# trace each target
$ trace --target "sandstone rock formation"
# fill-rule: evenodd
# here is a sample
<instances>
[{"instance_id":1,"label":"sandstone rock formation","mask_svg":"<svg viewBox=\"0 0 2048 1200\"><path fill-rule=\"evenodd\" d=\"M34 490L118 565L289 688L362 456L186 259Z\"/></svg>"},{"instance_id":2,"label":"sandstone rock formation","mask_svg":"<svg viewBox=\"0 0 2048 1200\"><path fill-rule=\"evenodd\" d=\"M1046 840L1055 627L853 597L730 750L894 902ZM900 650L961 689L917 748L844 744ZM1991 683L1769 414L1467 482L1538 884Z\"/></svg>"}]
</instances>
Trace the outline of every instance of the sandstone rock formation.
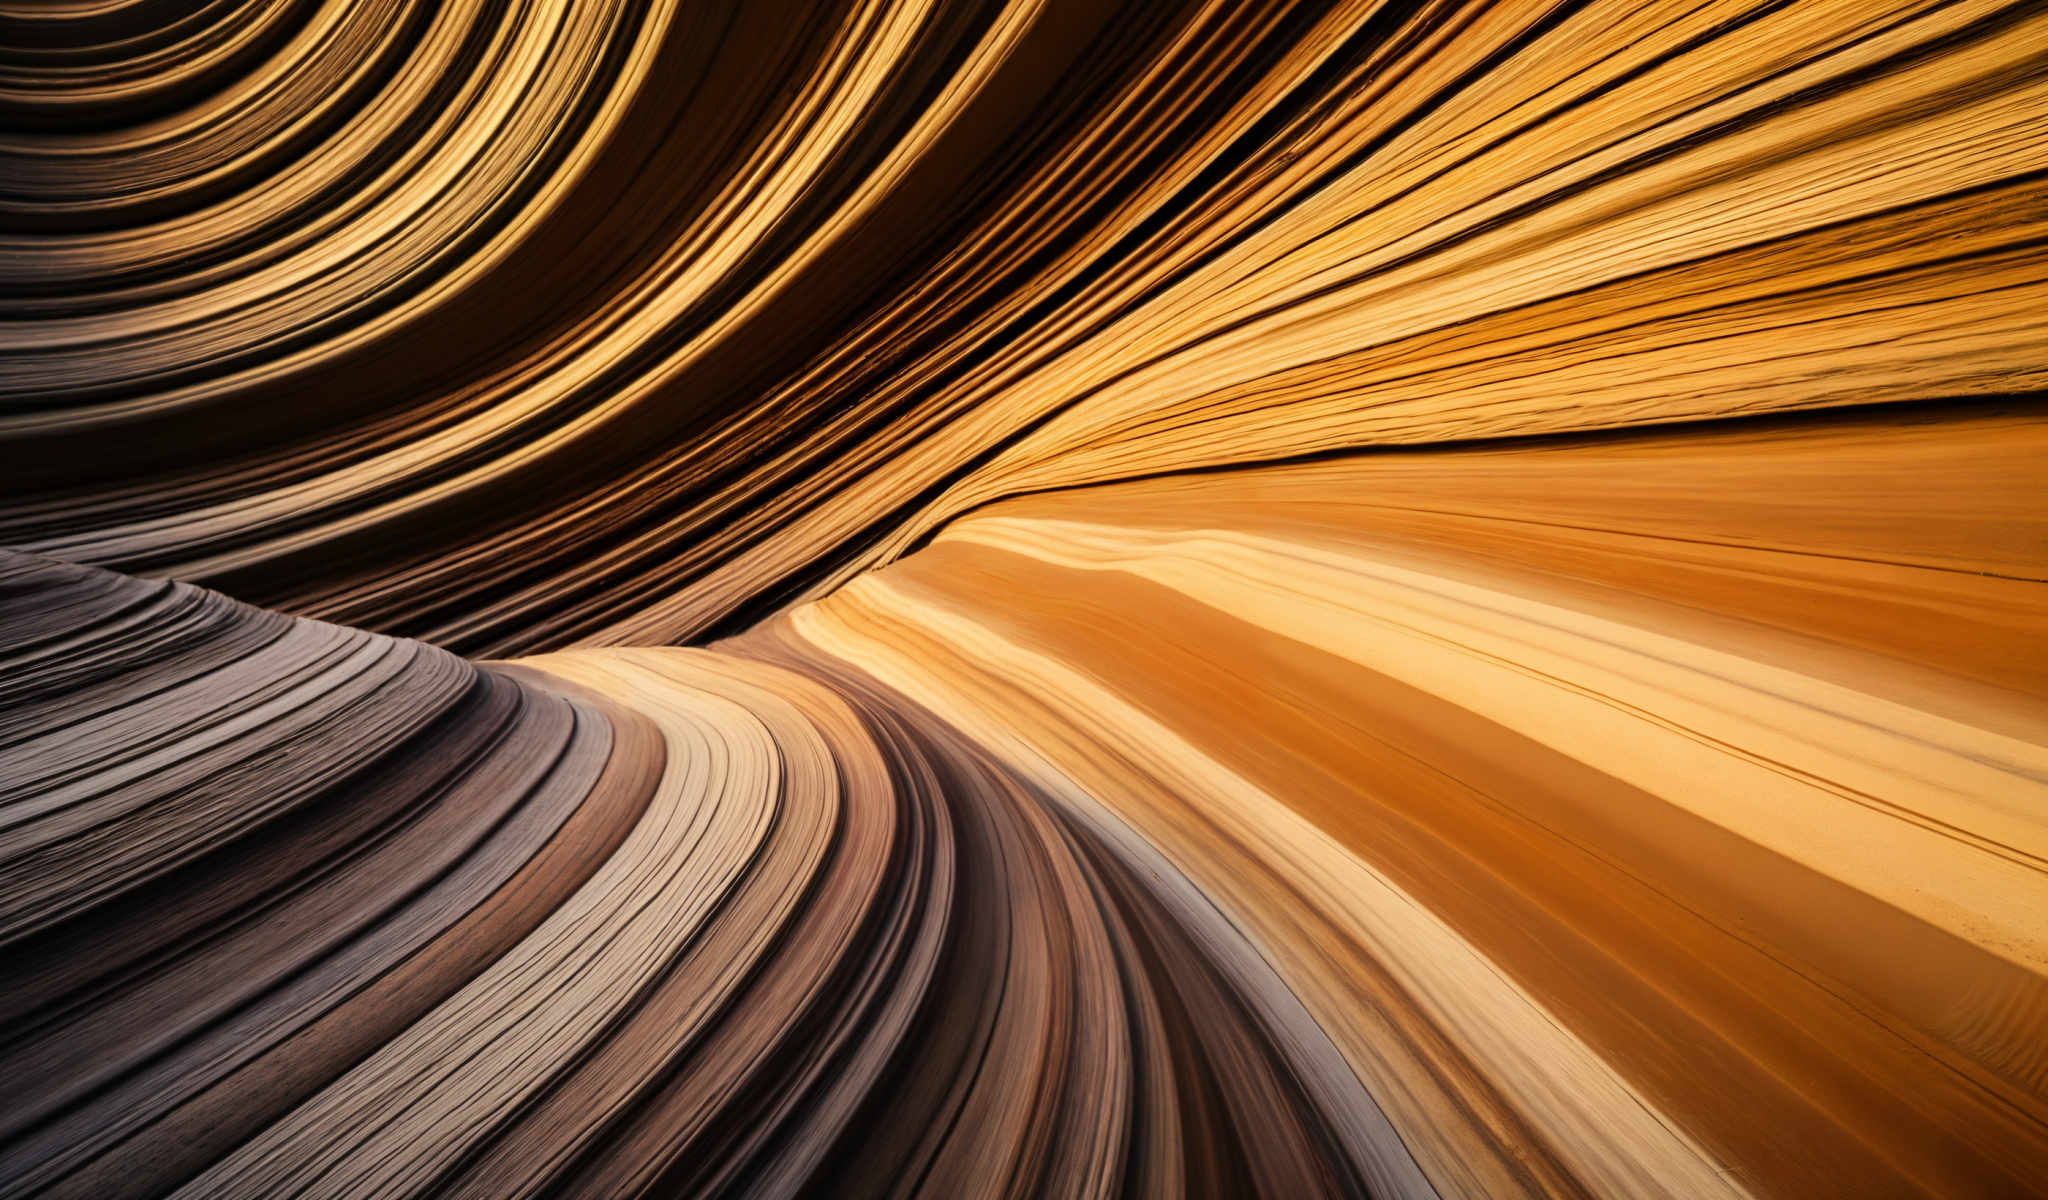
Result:
<instances>
[{"instance_id":1,"label":"sandstone rock formation","mask_svg":"<svg viewBox=\"0 0 2048 1200\"><path fill-rule=\"evenodd\" d=\"M2021 1196L2048 1180L2048 260L2048 9L2015 0L1580 0L1264 3L486 0L25 0L0 10L0 855L0 1196L794 1195Z\"/></svg>"}]
</instances>

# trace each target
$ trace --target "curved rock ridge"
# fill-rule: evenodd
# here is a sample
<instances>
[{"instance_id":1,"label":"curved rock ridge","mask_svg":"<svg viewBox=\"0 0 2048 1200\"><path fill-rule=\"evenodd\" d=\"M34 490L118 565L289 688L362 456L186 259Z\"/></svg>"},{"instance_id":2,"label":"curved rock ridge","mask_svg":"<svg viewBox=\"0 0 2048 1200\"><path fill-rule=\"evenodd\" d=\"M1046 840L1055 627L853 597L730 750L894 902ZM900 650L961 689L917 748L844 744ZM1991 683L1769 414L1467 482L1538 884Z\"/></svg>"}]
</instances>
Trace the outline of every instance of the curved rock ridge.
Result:
<instances>
[{"instance_id":1,"label":"curved rock ridge","mask_svg":"<svg viewBox=\"0 0 2048 1200\"><path fill-rule=\"evenodd\" d=\"M745 655L672 648L572 652L479 668L431 647L257 610L194 588L12 554L0 579L8 765L0 855L9 1098L0 1108L0 1195L489 1195L838 1191L844 1194L1429 1194L1403 1142L1271 965L1124 823L1072 807L911 701L823 659L764 643Z\"/></svg>"},{"instance_id":2,"label":"curved rock ridge","mask_svg":"<svg viewBox=\"0 0 2048 1200\"><path fill-rule=\"evenodd\" d=\"M420 644L264 612L186 584L144 581L13 553L0 560L1 675L6 698L0 821L0 999L7 1031L0 1185L8 1194L152 1194L198 1170L329 1084L349 1065L431 1012L581 891L641 819L664 762L664 747L641 717L596 698L568 697Z\"/></svg>"},{"instance_id":3,"label":"curved rock ridge","mask_svg":"<svg viewBox=\"0 0 2048 1200\"><path fill-rule=\"evenodd\" d=\"M2048 5L2013 0L0 0L0 1198L205 1196L2021 1197L2048 1181L2048 74Z\"/></svg>"},{"instance_id":4,"label":"curved rock ridge","mask_svg":"<svg viewBox=\"0 0 2048 1200\"><path fill-rule=\"evenodd\" d=\"M891 559L961 512L1021 492L1370 446L1558 432L1861 404L2009 395L2043 388L2044 12L2025 0L1628 0L1276 2L559 0L513 4L403 0L131 1L109 7L14 5L0 25L0 542L135 573L208 583L266 606L500 657L580 643L663 644L729 632Z\"/></svg>"},{"instance_id":5,"label":"curved rock ridge","mask_svg":"<svg viewBox=\"0 0 2048 1200\"><path fill-rule=\"evenodd\" d=\"M2048 1155L2048 633L2047 423L2030 414L1889 416L1337 459L1049 493L983 509L892 567L709 648L588 648L477 666L423 645L250 608L201 589L12 554L0 579L6 788L0 854L8 1074L0 1195L1004 1194L1009 1195L2020 1195ZM1691 498L1770 479L1769 500L1701 508Z\"/></svg>"}]
</instances>

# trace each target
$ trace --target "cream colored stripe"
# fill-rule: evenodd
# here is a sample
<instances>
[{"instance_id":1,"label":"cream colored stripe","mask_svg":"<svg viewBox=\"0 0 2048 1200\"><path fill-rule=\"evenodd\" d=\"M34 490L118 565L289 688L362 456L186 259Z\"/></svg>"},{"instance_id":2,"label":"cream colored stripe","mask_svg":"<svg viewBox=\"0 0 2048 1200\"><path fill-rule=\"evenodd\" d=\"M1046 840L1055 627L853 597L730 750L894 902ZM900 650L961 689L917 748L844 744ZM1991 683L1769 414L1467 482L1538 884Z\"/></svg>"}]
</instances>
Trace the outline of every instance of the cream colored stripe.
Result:
<instances>
[{"instance_id":1,"label":"cream colored stripe","mask_svg":"<svg viewBox=\"0 0 2048 1200\"><path fill-rule=\"evenodd\" d=\"M1798 673L1623 623L1333 549L1220 530L1183 535L1069 522L995 518L964 523L944 538L998 548L1067 567L1123 571L1175 589L1231 615L1320 648L1464 707L2036 971L2048 964L2048 749Z\"/></svg>"},{"instance_id":2,"label":"cream colored stripe","mask_svg":"<svg viewBox=\"0 0 2048 1200\"><path fill-rule=\"evenodd\" d=\"M1055 698L1070 710L1074 724L1111 736L1131 767L1194 803L1227 835L1268 863L1287 868L1309 901L1384 964L1445 1032L1549 1135L1576 1172L1600 1194L1618 1196L1729 1196L1746 1194L1711 1159L1589 1048L1445 923L1299 814L1081 673L1018 645L954 611L915 599L881 577L869 576L826 603L795 610L791 623L805 639L942 713L984 744L1017 755L1019 742L1057 763L1062 754L1052 738L1010 733L961 680L856 628L841 613L860 609L940 636L972 656L978 668ZM1299 928L1228 865L1202 857L1183 830L1152 821L1111 795L1097 798L1157 844L1168 860L1202 887L1261 950L1339 1047L1441 1191L1463 1195L1474 1185L1458 1152L1347 1010L1345 970L1300 936Z\"/></svg>"},{"instance_id":3,"label":"cream colored stripe","mask_svg":"<svg viewBox=\"0 0 2048 1200\"><path fill-rule=\"evenodd\" d=\"M774 818L782 771L776 745L760 722L741 706L637 666L586 658L535 664L611 694L628 694L660 726L668 744L668 768L645 816L604 867L516 948L374 1055L180 1190L180 1196L316 1195L391 1196L417 1192L516 1111L610 1023L713 915L767 836Z\"/></svg>"}]
</instances>

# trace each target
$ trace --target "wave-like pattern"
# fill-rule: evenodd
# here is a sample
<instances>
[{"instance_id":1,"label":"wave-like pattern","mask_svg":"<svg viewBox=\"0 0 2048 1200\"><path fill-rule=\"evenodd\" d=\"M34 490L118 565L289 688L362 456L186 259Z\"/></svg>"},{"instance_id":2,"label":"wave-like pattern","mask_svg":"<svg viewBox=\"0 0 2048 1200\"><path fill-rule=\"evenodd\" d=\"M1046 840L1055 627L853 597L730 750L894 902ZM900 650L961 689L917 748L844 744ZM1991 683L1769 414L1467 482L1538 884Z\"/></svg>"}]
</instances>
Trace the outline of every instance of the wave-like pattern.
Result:
<instances>
[{"instance_id":1,"label":"wave-like pattern","mask_svg":"<svg viewBox=\"0 0 2048 1200\"><path fill-rule=\"evenodd\" d=\"M674 648L573 652L481 669L422 645L274 615L195 590L17 555L0 615L19 636L8 677L38 684L9 697L10 762L19 764L4 862L9 1096L0 1189L45 1195L532 1194L831 1189L882 1192L1330 1194L1423 1186L1400 1141L1269 963L1121 825L1084 814L894 692L826 664Z\"/></svg>"},{"instance_id":2,"label":"wave-like pattern","mask_svg":"<svg viewBox=\"0 0 2048 1200\"><path fill-rule=\"evenodd\" d=\"M0 734L0 1196L792 1195L2019 1196L2048 1179L2048 207L2048 10L2024 0L1448 0L1182 3L649 0L0 0L0 543Z\"/></svg>"},{"instance_id":3,"label":"wave-like pattern","mask_svg":"<svg viewBox=\"0 0 2048 1200\"><path fill-rule=\"evenodd\" d=\"M10 8L13 133L0 141L0 420L0 540L78 561L208 583L268 606L496 656L583 641L646 644L726 631L894 556L953 516L1010 493L1325 451L1903 400L2008 394L2042 387L2042 11L1997 0L1215 4L1021 0L1011 4L326 1L236 5L186 32L187 8L131 0L116 11Z\"/></svg>"}]
</instances>

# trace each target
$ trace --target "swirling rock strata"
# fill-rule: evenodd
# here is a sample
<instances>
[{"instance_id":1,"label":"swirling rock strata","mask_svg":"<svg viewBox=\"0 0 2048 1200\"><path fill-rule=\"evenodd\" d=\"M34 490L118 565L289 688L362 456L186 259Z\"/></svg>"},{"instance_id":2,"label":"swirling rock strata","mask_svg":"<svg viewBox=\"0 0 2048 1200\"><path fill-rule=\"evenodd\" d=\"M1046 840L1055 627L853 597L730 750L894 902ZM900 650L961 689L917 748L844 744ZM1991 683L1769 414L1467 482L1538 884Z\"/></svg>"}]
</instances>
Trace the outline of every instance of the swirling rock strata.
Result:
<instances>
[{"instance_id":1,"label":"swirling rock strata","mask_svg":"<svg viewBox=\"0 0 2048 1200\"><path fill-rule=\"evenodd\" d=\"M780 634L883 680L980 737L1020 769L1058 779L1143 833L1258 942L1382 1104L1430 1178L1447 1194L1559 1193L2020 1194L2048 1159L2048 876L2048 658L2042 578L2048 423L2010 418L1781 427L1374 458L1144 482L1010 501L950 526L930 548L777 621Z\"/></svg>"},{"instance_id":2,"label":"swirling rock strata","mask_svg":"<svg viewBox=\"0 0 2048 1200\"><path fill-rule=\"evenodd\" d=\"M7 559L0 617L11 633L4 893L9 1079L0 1191L19 1195L600 1194L818 1188L881 1192L1336 1194L1425 1188L1399 1139L1269 966L1184 885L1171 894L1127 828L1086 823L980 746L896 695L817 663L795 671L772 645L748 656L679 649L581 651L480 668L426 646L255 610L204 591L18 555Z\"/></svg>"},{"instance_id":3,"label":"swirling rock strata","mask_svg":"<svg viewBox=\"0 0 2048 1200\"><path fill-rule=\"evenodd\" d=\"M2048 208L2048 8L2018 0L1378 2L128 0L0 5L0 543L0 730L0 1196L798 1195L2017 1196L2048 1179Z\"/></svg>"},{"instance_id":4,"label":"swirling rock strata","mask_svg":"<svg viewBox=\"0 0 2048 1200\"><path fill-rule=\"evenodd\" d=\"M2043 388L2043 12L2019 0L1206 4L1041 0L955 4L412 3L233 5L207 40L168 25L122 38L81 11L20 12L0 181L0 541L79 561L210 584L266 606L495 656L587 643L662 644L731 631L896 556L954 516L1017 492L1357 448L1869 404L2009 395ZM93 106L77 78L140 77Z\"/></svg>"},{"instance_id":5,"label":"swirling rock strata","mask_svg":"<svg viewBox=\"0 0 2048 1200\"><path fill-rule=\"evenodd\" d=\"M582 649L480 667L415 643L260 611L200 590L19 555L5 560L7 826L0 865L11 1079L0 1184L9 1194L531 1194L840 1190L853 1194L1830 1194L2023 1192L2048 1154L2048 948L2042 941L2048 724L2043 639L2043 423L2029 416L1786 424L1360 458L1049 493L982 510L898 564L712 648ZM1770 502L1699 509L1692 496L1770 478Z\"/></svg>"}]
</instances>

